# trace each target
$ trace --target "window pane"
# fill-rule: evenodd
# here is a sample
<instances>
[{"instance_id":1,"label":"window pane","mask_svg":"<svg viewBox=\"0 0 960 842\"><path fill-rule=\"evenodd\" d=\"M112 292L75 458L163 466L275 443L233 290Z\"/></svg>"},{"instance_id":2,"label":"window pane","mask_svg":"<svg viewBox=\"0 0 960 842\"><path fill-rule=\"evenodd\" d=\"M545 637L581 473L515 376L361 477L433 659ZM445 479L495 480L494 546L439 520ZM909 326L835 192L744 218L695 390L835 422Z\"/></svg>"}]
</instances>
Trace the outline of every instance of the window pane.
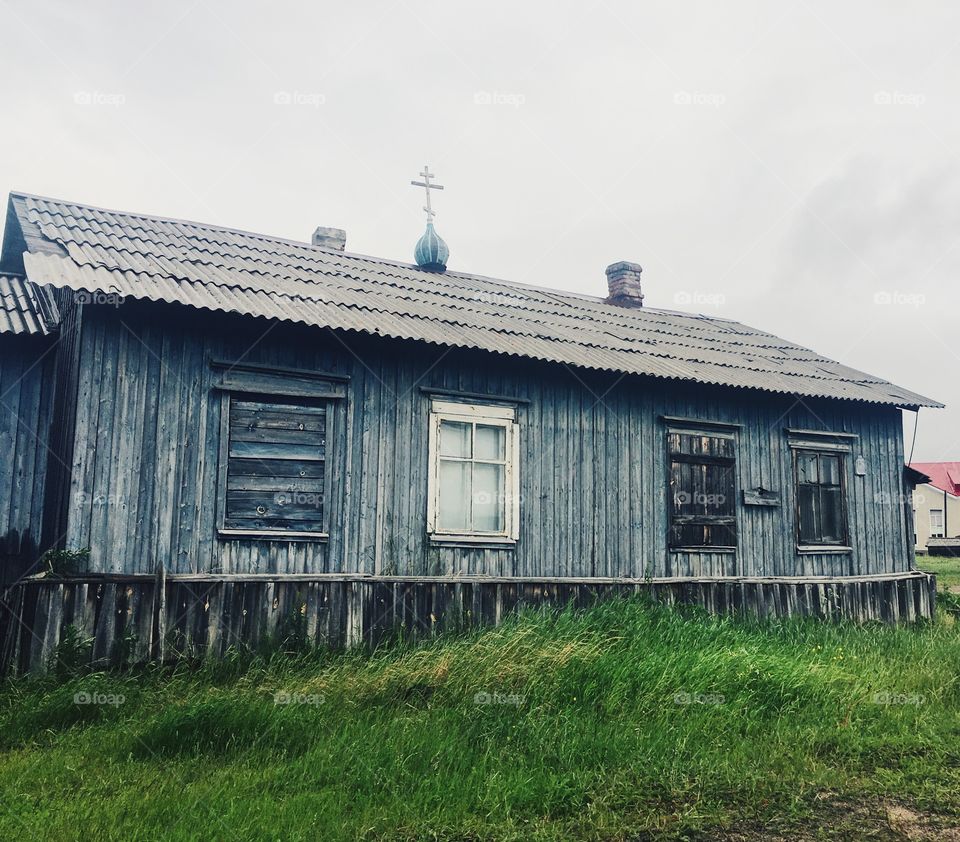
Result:
<instances>
[{"instance_id":1,"label":"window pane","mask_svg":"<svg viewBox=\"0 0 960 842\"><path fill-rule=\"evenodd\" d=\"M717 437L713 439L714 447L714 455L724 457L733 457L733 441L730 439Z\"/></svg>"},{"instance_id":2,"label":"window pane","mask_svg":"<svg viewBox=\"0 0 960 842\"><path fill-rule=\"evenodd\" d=\"M691 464L684 462L671 462L671 486L674 503L674 512L679 515L688 515L693 513L693 500L691 474Z\"/></svg>"},{"instance_id":3,"label":"window pane","mask_svg":"<svg viewBox=\"0 0 960 842\"><path fill-rule=\"evenodd\" d=\"M700 499L702 503L702 514L716 516L734 516L734 476L735 470L733 465L706 465L705 470L705 478Z\"/></svg>"},{"instance_id":4,"label":"window pane","mask_svg":"<svg viewBox=\"0 0 960 842\"><path fill-rule=\"evenodd\" d=\"M683 523L672 526L672 545L690 547L705 546L708 538L707 533L708 527L698 524Z\"/></svg>"},{"instance_id":5,"label":"window pane","mask_svg":"<svg viewBox=\"0 0 960 842\"><path fill-rule=\"evenodd\" d=\"M817 454L803 452L799 451L797 455L797 474L799 483L818 483Z\"/></svg>"},{"instance_id":6,"label":"window pane","mask_svg":"<svg viewBox=\"0 0 960 842\"><path fill-rule=\"evenodd\" d=\"M474 458L485 460L503 460L505 456L505 428L499 426L477 425L476 430L476 450Z\"/></svg>"},{"instance_id":7,"label":"window pane","mask_svg":"<svg viewBox=\"0 0 960 842\"><path fill-rule=\"evenodd\" d=\"M460 422L442 421L440 425L440 456L471 458L471 424Z\"/></svg>"},{"instance_id":8,"label":"window pane","mask_svg":"<svg viewBox=\"0 0 960 842\"><path fill-rule=\"evenodd\" d=\"M830 456L824 455L820 457L820 482L824 485L840 485L840 479L839 458L836 456Z\"/></svg>"},{"instance_id":9,"label":"window pane","mask_svg":"<svg viewBox=\"0 0 960 842\"><path fill-rule=\"evenodd\" d=\"M471 493L470 484L470 463L440 460L439 526L445 530L469 530L469 509Z\"/></svg>"},{"instance_id":10,"label":"window pane","mask_svg":"<svg viewBox=\"0 0 960 842\"><path fill-rule=\"evenodd\" d=\"M839 487L834 486L820 488L821 510L821 540L825 543L840 543L843 539L842 512L842 501Z\"/></svg>"},{"instance_id":11,"label":"window pane","mask_svg":"<svg viewBox=\"0 0 960 842\"><path fill-rule=\"evenodd\" d=\"M504 477L504 467L499 465L476 463L474 467L473 482L473 527L475 531L498 532L503 531L505 498Z\"/></svg>"},{"instance_id":12,"label":"window pane","mask_svg":"<svg viewBox=\"0 0 960 842\"><path fill-rule=\"evenodd\" d=\"M709 546L736 546L736 533L734 524L712 524L709 528L710 532L709 537Z\"/></svg>"},{"instance_id":13,"label":"window pane","mask_svg":"<svg viewBox=\"0 0 960 842\"><path fill-rule=\"evenodd\" d=\"M684 462L672 462L671 467L671 484L674 501L674 514L687 516L691 515L711 517L730 516L735 515L734 469L733 465L695 464Z\"/></svg>"},{"instance_id":14,"label":"window pane","mask_svg":"<svg viewBox=\"0 0 960 842\"><path fill-rule=\"evenodd\" d=\"M801 485L798 489L799 521L799 533L800 541L804 543L820 543L818 517L819 499L818 494L818 488L810 485Z\"/></svg>"}]
</instances>

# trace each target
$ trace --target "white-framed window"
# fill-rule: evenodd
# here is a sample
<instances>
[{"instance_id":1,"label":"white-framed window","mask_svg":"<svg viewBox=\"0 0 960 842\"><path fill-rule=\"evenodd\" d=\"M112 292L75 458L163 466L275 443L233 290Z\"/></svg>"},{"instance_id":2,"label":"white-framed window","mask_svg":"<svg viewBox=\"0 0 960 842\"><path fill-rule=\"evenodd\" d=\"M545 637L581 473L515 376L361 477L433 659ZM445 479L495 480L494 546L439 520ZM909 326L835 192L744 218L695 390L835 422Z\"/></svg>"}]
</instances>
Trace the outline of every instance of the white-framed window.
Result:
<instances>
[{"instance_id":1,"label":"white-framed window","mask_svg":"<svg viewBox=\"0 0 960 842\"><path fill-rule=\"evenodd\" d=\"M930 537L944 537L944 513L942 509L930 509Z\"/></svg>"},{"instance_id":2,"label":"white-framed window","mask_svg":"<svg viewBox=\"0 0 960 842\"><path fill-rule=\"evenodd\" d=\"M514 543L518 537L519 519L519 433L515 407L433 400L431 406L429 437L430 466L428 496L428 529L434 540Z\"/></svg>"}]
</instances>

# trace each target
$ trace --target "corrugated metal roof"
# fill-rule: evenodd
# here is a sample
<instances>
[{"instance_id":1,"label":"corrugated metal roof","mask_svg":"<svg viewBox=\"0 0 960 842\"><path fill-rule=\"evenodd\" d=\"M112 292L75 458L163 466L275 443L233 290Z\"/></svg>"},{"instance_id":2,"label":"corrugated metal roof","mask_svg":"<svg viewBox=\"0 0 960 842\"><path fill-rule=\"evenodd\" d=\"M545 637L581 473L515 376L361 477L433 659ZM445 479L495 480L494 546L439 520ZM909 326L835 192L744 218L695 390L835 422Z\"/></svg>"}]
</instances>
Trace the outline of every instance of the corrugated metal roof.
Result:
<instances>
[{"instance_id":1,"label":"corrugated metal roof","mask_svg":"<svg viewBox=\"0 0 960 842\"><path fill-rule=\"evenodd\" d=\"M38 290L26 278L20 275L0 273L0 333L27 334L36 334L45 335L51 331L40 305Z\"/></svg>"},{"instance_id":2,"label":"corrugated metal roof","mask_svg":"<svg viewBox=\"0 0 960 842\"><path fill-rule=\"evenodd\" d=\"M41 235L51 248L38 248L34 239L24 259L27 276L35 283L181 304L209 309L532 358L579 367L816 397L839 398L905 406L940 406L934 401L818 355L798 345L726 319L645 308L625 310L598 299L454 272L431 273L407 264L328 250L307 244L186 221L117 212L23 194L11 194L20 225Z\"/></svg>"}]
</instances>

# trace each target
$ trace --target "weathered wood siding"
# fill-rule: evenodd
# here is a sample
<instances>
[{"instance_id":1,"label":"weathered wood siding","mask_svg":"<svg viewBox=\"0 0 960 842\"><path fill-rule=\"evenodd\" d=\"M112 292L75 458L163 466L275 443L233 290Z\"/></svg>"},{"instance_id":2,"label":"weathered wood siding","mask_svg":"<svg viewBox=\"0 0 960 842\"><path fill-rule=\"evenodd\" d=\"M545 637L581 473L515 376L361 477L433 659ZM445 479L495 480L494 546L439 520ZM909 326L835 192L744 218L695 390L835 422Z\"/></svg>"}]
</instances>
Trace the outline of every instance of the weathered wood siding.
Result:
<instances>
[{"instance_id":1,"label":"weathered wood siding","mask_svg":"<svg viewBox=\"0 0 960 842\"><path fill-rule=\"evenodd\" d=\"M36 560L39 552L48 455L47 448L53 403L53 371L54 355L51 341L36 337L0 335L0 582L11 581L26 570L27 565Z\"/></svg>"},{"instance_id":2,"label":"weathered wood siding","mask_svg":"<svg viewBox=\"0 0 960 842\"><path fill-rule=\"evenodd\" d=\"M214 657L267 642L332 647L375 645L398 636L417 637L498 623L520 607L585 607L602 600L640 595L667 604L692 604L716 614L741 614L764 618L804 616L861 623L875 621L897 624L932 618L935 610L936 581L932 574L917 572L884 576L830 578L583 580L532 580L477 578L453 581L448 578L365 577L347 574L296 578L191 576L179 577L119 575L66 580L28 579L2 595L10 610L0 615L0 670L45 672L62 656L57 647L69 627L92 643L88 657L95 664L165 661L181 657Z\"/></svg>"},{"instance_id":3,"label":"weathered wood siding","mask_svg":"<svg viewBox=\"0 0 960 842\"><path fill-rule=\"evenodd\" d=\"M809 400L582 371L530 361L193 311L172 304L88 310L81 335L76 430L65 545L90 548L92 570L152 573L160 562L172 573L213 571L577 577L849 575L908 571L912 560L903 511L901 411L860 404ZM331 474L328 542L221 540L216 535L216 491L221 411L210 358L330 372L350 377L346 400L339 401L326 463ZM431 546L426 530L429 398L422 386L515 397L520 434L521 525L518 544L511 549ZM738 550L734 553L669 552L667 545L667 466L663 414L737 424ZM852 456L865 459L866 476L854 476L853 459L847 460L851 553L797 553L791 454L786 427L856 433ZM781 492L780 506L744 506L739 490L760 487Z\"/></svg>"}]
</instances>

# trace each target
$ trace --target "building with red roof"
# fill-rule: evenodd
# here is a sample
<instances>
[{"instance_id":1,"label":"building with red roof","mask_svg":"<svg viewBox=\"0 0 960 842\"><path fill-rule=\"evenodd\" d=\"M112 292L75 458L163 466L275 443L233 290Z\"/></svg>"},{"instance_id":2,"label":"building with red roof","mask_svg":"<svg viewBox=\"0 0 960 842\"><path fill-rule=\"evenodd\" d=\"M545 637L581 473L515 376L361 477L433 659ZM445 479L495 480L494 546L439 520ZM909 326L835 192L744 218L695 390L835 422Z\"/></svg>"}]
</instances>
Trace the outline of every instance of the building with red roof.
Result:
<instances>
[{"instance_id":1,"label":"building with red roof","mask_svg":"<svg viewBox=\"0 0 960 842\"><path fill-rule=\"evenodd\" d=\"M913 495L913 506L915 522L916 551L955 555L960 548L960 462L948 462L913 462L909 467L929 477L929 482L917 485Z\"/></svg>"}]
</instances>

